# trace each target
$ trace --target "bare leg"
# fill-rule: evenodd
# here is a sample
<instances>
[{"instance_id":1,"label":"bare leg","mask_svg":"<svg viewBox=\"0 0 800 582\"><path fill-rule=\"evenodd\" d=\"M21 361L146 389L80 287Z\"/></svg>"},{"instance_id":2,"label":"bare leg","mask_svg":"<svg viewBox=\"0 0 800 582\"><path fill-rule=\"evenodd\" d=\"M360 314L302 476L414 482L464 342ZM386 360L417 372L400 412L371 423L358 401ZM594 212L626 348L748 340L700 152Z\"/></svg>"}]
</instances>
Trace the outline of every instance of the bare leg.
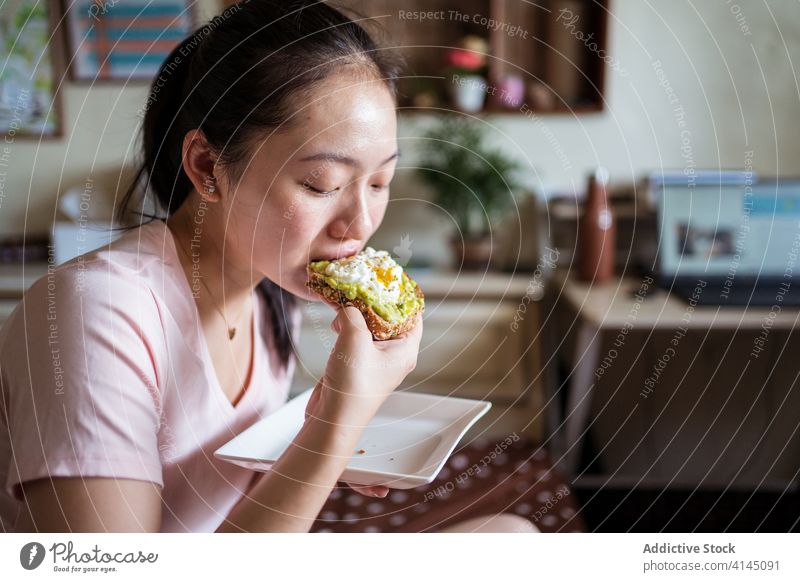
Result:
<instances>
[{"instance_id":1,"label":"bare leg","mask_svg":"<svg viewBox=\"0 0 800 582\"><path fill-rule=\"evenodd\" d=\"M441 530L442 533L530 533L539 532L538 528L528 520L519 516L508 513L488 515L470 519Z\"/></svg>"}]
</instances>

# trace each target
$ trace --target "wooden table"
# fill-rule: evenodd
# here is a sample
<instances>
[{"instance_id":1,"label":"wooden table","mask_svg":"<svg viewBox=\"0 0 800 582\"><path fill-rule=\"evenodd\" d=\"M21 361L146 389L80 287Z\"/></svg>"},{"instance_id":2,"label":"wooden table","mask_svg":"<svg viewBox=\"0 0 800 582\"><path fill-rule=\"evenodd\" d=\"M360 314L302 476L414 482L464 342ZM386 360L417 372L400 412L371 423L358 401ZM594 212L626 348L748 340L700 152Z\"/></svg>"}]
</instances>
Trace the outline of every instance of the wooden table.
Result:
<instances>
[{"instance_id":1,"label":"wooden table","mask_svg":"<svg viewBox=\"0 0 800 582\"><path fill-rule=\"evenodd\" d=\"M601 338L608 333L627 335L632 330L658 333L665 332L708 330L727 331L759 331L768 321L770 330L791 330L797 327L800 320L800 309L793 307L700 306L691 304L687 301L655 286L651 278L621 278L605 284L592 284L578 281L563 271L557 271L549 288L559 308L569 310L576 328L576 340L569 381L566 386L566 410L560 410L556 382L547 382L548 414L547 420L554 458L561 469L569 476L576 473L588 427L596 376L601 368ZM563 346L553 345L550 351L556 351Z\"/></svg>"}]
</instances>

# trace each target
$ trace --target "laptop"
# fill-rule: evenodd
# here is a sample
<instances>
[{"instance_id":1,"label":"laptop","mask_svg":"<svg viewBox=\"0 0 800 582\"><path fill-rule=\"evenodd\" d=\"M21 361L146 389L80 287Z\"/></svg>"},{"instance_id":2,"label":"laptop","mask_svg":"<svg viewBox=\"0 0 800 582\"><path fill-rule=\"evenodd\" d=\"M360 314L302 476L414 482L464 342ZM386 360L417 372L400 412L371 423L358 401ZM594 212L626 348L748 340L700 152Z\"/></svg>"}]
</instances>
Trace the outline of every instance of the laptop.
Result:
<instances>
[{"instance_id":1,"label":"laptop","mask_svg":"<svg viewBox=\"0 0 800 582\"><path fill-rule=\"evenodd\" d=\"M660 286L696 304L713 305L800 306L800 179L782 179L771 181L742 180L733 178L721 179L718 174L716 180L687 181L685 176L681 179L651 181L651 194L658 211L658 242L656 278Z\"/></svg>"}]
</instances>

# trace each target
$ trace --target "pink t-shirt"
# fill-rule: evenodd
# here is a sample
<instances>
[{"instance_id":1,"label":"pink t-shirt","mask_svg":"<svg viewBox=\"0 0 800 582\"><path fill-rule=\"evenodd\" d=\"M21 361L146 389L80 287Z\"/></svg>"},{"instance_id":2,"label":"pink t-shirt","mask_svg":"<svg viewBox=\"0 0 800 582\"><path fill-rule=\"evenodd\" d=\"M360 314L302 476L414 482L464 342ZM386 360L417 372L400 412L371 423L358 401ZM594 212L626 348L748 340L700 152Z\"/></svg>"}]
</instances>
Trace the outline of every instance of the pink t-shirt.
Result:
<instances>
[{"instance_id":1,"label":"pink t-shirt","mask_svg":"<svg viewBox=\"0 0 800 582\"><path fill-rule=\"evenodd\" d=\"M162 532L213 532L252 484L256 473L215 458L212 452L260 418L280 407L287 399L295 360L284 370L279 365L264 300L255 301L256 345L251 382L234 408L218 383L189 284L181 267L173 237L163 221L156 220L126 233L112 244L52 269L31 287L0 331L0 529L12 532L18 514L23 508L19 482L46 477L111 477L151 481L162 487ZM297 339L299 312L290 314Z\"/></svg>"}]
</instances>

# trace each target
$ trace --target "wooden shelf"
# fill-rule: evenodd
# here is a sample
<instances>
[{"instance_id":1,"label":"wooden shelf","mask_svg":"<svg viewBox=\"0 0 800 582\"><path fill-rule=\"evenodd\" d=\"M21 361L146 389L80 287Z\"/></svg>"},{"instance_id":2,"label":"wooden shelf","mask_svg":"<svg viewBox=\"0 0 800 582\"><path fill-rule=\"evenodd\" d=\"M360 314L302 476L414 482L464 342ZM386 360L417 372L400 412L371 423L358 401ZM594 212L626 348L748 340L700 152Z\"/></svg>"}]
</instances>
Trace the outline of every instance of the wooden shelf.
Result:
<instances>
[{"instance_id":1,"label":"wooden shelf","mask_svg":"<svg viewBox=\"0 0 800 582\"><path fill-rule=\"evenodd\" d=\"M388 0L340 0L336 5L352 10L351 16L367 17L361 23L376 39L381 46L400 52L408 65L399 84L400 110L403 114L436 113L455 109L451 104L445 58L448 49L458 46L466 35L477 35L487 40L489 47L485 77L489 86L496 86L505 76L515 75L523 79L526 89L522 107L505 108L489 95L481 115L579 114L596 113L604 110L604 90L607 55L608 0L540 0L535 4L520 0L410 0L401 7ZM407 16L420 12L439 16L421 19ZM419 98L422 93L428 94L430 103L422 103Z\"/></svg>"},{"instance_id":2,"label":"wooden shelf","mask_svg":"<svg viewBox=\"0 0 800 582\"><path fill-rule=\"evenodd\" d=\"M591 105L585 105L568 108L536 109L531 110L533 114L540 115L580 115L597 113L601 113L604 109L603 104L595 104ZM398 113L402 115L411 116L436 115L458 110L451 107L420 107L405 105L401 104L398 108ZM496 107L487 107L475 115L480 117L487 116L524 116L522 112Z\"/></svg>"}]
</instances>

